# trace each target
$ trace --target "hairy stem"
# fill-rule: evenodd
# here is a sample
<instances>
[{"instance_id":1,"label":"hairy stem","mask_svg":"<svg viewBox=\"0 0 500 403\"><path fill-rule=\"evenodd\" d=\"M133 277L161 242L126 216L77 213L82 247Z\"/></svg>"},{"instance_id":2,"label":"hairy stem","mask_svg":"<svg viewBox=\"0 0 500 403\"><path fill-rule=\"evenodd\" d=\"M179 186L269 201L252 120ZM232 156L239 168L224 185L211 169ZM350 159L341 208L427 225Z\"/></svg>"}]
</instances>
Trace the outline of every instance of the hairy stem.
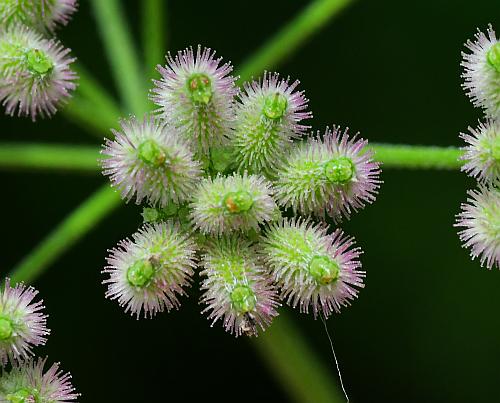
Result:
<instances>
[{"instance_id":1,"label":"hairy stem","mask_svg":"<svg viewBox=\"0 0 500 403\"><path fill-rule=\"evenodd\" d=\"M55 145L43 144L0 143L0 168L14 168L85 171L94 172L99 172L100 168L97 162L99 155L99 148L92 146ZM459 158L462 153L457 147L450 147L420 146L404 145L377 144L369 146L375 151L375 159L383 163L383 168L422 169L459 169L463 163Z\"/></svg>"},{"instance_id":2,"label":"hairy stem","mask_svg":"<svg viewBox=\"0 0 500 403\"><path fill-rule=\"evenodd\" d=\"M269 329L252 342L259 353L261 358L278 379L291 400L302 403L307 402L315 403L320 402L327 402L332 403L345 401L336 385L338 381L329 375L334 373L323 365L324 360L319 360L306 342L304 337L287 314L282 312Z\"/></svg>"},{"instance_id":3,"label":"hairy stem","mask_svg":"<svg viewBox=\"0 0 500 403\"><path fill-rule=\"evenodd\" d=\"M459 159L462 154L461 150L455 147L416 146L411 145L375 144L371 146L375 152L375 159L383 163L383 167L390 168L425 169L458 169L464 164Z\"/></svg>"},{"instance_id":4,"label":"hairy stem","mask_svg":"<svg viewBox=\"0 0 500 403\"><path fill-rule=\"evenodd\" d=\"M149 75L154 73L156 65L163 63L166 50L166 0L142 0L142 26L143 30L142 35L142 39L145 62L145 70L149 77Z\"/></svg>"},{"instance_id":5,"label":"hairy stem","mask_svg":"<svg viewBox=\"0 0 500 403\"><path fill-rule=\"evenodd\" d=\"M10 274L12 281L17 282L24 281L28 283L32 282L59 256L67 250L77 241L88 232L102 219L120 204L121 199L117 193L106 184L100 189L86 200L60 223L45 239L14 268Z\"/></svg>"},{"instance_id":6,"label":"hairy stem","mask_svg":"<svg viewBox=\"0 0 500 403\"><path fill-rule=\"evenodd\" d=\"M133 45L134 42L127 28L127 24L123 14L122 6L118 0L93 0L91 1L99 30L101 34L108 57L113 71L116 84L121 96L127 110L139 116L143 115L148 110L147 95L145 83L139 63L138 55Z\"/></svg>"},{"instance_id":7,"label":"hairy stem","mask_svg":"<svg viewBox=\"0 0 500 403\"><path fill-rule=\"evenodd\" d=\"M341 11L341 10L353 0L314 0L310 5L266 43L262 48L252 55L248 59L239 70L240 80L245 81L249 80L254 74L260 74L265 69L271 69L284 59L313 34L326 24L330 19Z\"/></svg>"}]
</instances>

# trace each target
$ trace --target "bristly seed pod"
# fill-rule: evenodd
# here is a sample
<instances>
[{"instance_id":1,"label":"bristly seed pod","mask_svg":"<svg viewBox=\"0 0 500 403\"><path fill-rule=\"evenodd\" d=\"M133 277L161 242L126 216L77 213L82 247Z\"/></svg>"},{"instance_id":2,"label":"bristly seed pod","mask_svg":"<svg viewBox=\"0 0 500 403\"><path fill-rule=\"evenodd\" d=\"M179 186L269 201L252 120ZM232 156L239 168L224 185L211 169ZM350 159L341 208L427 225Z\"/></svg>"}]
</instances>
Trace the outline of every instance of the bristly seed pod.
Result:
<instances>
[{"instance_id":1,"label":"bristly seed pod","mask_svg":"<svg viewBox=\"0 0 500 403\"><path fill-rule=\"evenodd\" d=\"M179 128L181 134L191 143L198 157L205 157L209 155L209 148L222 145L226 142L232 128L234 117L233 99L237 92L235 85L235 78L231 76L232 67L229 62L220 66L222 58L215 59L215 53L211 49L198 47L196 56L192 48L179 51L174 59L169 53L167 57L167 63L165 67L160 66L156 67L162 76L162 80L154 80L155 86L151 94L151 100L160 107L157 111L168 124Z\"/></svg>"},{"instance_id":2,"label":"bristly seed pod","mask_svg":"<svg viewBox=\"0 0 500 403\"><path fill-rule=\"evenodd\" d=\"M77 0L4 0L0 2L0 22L4 27L20 23L26 25L44 33L48 31L53 33L59 25L66 25L77 8Z\"/></svg>"},{"instance_id":3,"label":"bristly seed pod","mask_svg":"<svg viewBox=\"0 0 500 403\"><path fill-rule=\"evenodd\" d=\"M279 223L271 225L261 241L261 249L262 259L282 292L282 296L294 308L298 306L301 312L307 313L311 307L315 318L320 313L326 318L334 311L339 313L342 306L348 306L358 293L357 288L363 288L364 271L360 270L361 264L358 258L362 252L359 247L351 248L355 243L354 238L346 237L339 228L332 234L328 236L326 226L314 225L309 221L290 219L285 219Z\"/></svg>"},{"instance_id":4,"label":"bristly seed pod","mask_svg":"<svg viewBox=\"0 0 500 403\"><path fill-rule=\"evenodd\" d=\"M212 321L212 325L222 318L224 329L237 337L241 335L257 336L259 327L263 330L270 325L273 318L278 315L276 309L279 305L276 292L265 272L258 262L257 257L249 241L234 236L214 240L207 245L202 261L204 268L200 275L206 277L203 281L201 288L205 291L200 302L208 304L202 313L209 312L208 318Z\"/></svg>"},{"instance_id":5,"label":"bristly seed pod","mask_svg":"<svg viewBox=\"0 0 500 403\"><path fill-rule=\"evenodd\" d=\"M461 169L466 172L471 176L477 178L480 182L488 184L500 184L500 121L488 121L486 124L480 123L477 129L469 127L470 133L461 133L460 136L468 145L462 148L464 152L460 159L466 162Z\"/></svg>"},{"instance_id":6,"label":"bristly seed pod","mask_svg":"<svg viewBox=\"0 0 500 403\"><path fill-rule=\"evenodd\" d=\"M0 31L0 83L0 101L5 107L6 114L13 115L18 111L18 115L30 116L34 122L39 114L42 117L54 115L58 107L64 104L70 96L70 92L75 89L76 74L70 69L70 65L76 59L69 57L70 50L63 47L58 41L45 39L39 34L22 25L16 25Z\"/></svg>"},{"instance_id":7,"label":"bristly seed pod","mask_svg":"<svg viewBox=\"0 0 500 403\"><path fill-rule=\"evenodd\" d=\"M145 198L149 204L164 207L170 202L181 203L190 197L201 175L201 168L199 162L195 160L190 148L180 137L175 129L166 125L153 117L146 116L142 123L133 117L121 122L121 131L113 131L116 140L107 140L101 153L106 156L102 161L103 173L109 177L114 187L121 191L122 197L128 201L134 197L139 205Z\"/></svg>"},{"instance_id":8,"label":"bristly seed pod","mask_svg":"<svg viewBox=\"0 0 500 403\"><path fill-rule=\"evenodd\" d=\"M214 179L208 178L202 182L193 197L191 218L193 225L204 233L218 235L233 231L260 230L258 225L274 219L278 209L272 197L272 192L270 183L260 176L254 175L244 175L234 174L227 177L218 176Z\"/></svg>"},{"instance_id":9,"label":"bristly seed pod","mask_svg":"<svg viewBox=\"0 0 500 403\"><path fill-rule=\"evenodd\" d=\"M32 353L32 346L37 346L45 344L46 340L46 336L50 333L46 326L46 322L47 316L41 312L44 308L42 301L33 302L38 293L33 287L27 287L23 284L18 284L14 287L11 287L9 279L6 279L4 288L0 292L0 365L5 365L10 358L11 363L15 360L26 360Z\"/></svg>"},{"instance_id":10,"label":"bristly seed pod","mask_svg":"<svg viewBox=\"0 0 500 403\"><path fill-rule=\"evenodd\" d=\"M299 123L303 120L311 118L313 113L306 111L308 103L303 91L294 91L299 84L298 80L290 84L288 79L279 79L278 73L265 73L262 80L244 84L245 91L239 95L241 102L237 105L235 129L232 141L235 150L234 155L241 171L245 170L251 173L265 173L272 176L280 160L284 159L285 153L292 140L299 138L310 127Z\"/></svg>"},{"instance_id":11,"label":"bristly seed pod","mask_svg":"<svg viewBox=\"0 0 500 403\"><path fill-rule=\"evenodd\" d=\"M120 305L125 307L125 312L129 312L139 318L142 310L145 316L153 317L157 313L181 306L176 296L185 294L183 287L189 286L195 265L194 257L195 251L194 244L187 234L181 233L178 227L169 222L150 225L146 224L137 232L132 235L133 241L126 239L120 242L117 247L109 251L108 263L103 272L110 275L103 283L108 285L106 297L118 301Z\"/></svg>"},{"instance_id":12,"label":"bristly seed pod","mask_svg":"<svg viewBox=\"0 0 500 403\"><path fill-rule=\"evenodd\" d=\"M380 172L379 163L373 160L373 152L367 146L368 142L356 136L349 138L347 128L343 133L338 127L334 127L332 132L327 128L322 141L319 136L299 146L286 162L281 166L275 188L277 203L284 207L292 207L295 213L309 214L313 213L322 218L328 213L335 221L340 221L343 216L349 218L352 210L356 211L375 200L380 183L379 176Z\"/></svg>"},{"instance_id":13,"label":"bristly seed pod","mask_svg":"<svg viewBox=\"0 0 500 403\"><path fill-rule=\"evenodd\" d=\"M0 377L0 402L25 403L53 403L75 401L80 395L75 390L71 383L71 375L59 369L59 363L55 363L44 373L44 368L47 358L44 359L40 358L37 360L31 359L30 361L20 364L14 364L10 372L3 372Z\"/></svg>"},{"instance_id":14,"label":"bristly seed pod","mask_svg":"<svg viewBox=\"0 0 500 403\"><path fill-rule=\"evenodd\" d=\"M500 269L500 189L493 187L489 188L480 184L479 190L469 190L467 202L461 205L461 212L457 216L457 220L455 226L465 228L459 232L459 235L464 247L470 248L472 259L479 257L481 266L485 264L489 270L494 266Z\"/></svg>"},{"instance_id":15,"label":"bristly seed pod","mask_svg":"<svg viewBox=\"0 0 500 403\"><path fill-rule=\"evenodd\" d=\"M463 87L473 102L474 106L483 108L487 116L496 119L500 119L500 41L496 38L496 34L491 25L489 25L486 34L478 30L475 36L475 41L468 40L465 45L472 53L468 53L462 52L463 61L461 63L465 70L462 76L464 79Z\"/></svg>"}]
</instances>

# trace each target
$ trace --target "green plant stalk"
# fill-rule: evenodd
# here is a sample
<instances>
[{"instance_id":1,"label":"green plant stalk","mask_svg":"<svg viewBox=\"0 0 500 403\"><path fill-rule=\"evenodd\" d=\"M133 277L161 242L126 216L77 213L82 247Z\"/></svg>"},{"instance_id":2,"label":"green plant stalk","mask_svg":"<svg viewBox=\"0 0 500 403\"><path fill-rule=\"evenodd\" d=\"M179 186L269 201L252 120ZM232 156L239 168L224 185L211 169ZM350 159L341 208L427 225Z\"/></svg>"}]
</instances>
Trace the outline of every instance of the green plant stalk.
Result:
<instances>
[{"instance_id":1,"label":"green plant stalk","mask_svg":"<svg viewBox=\"0 0 500 403\"><path fill-rule=\"evenodd\" d=\"M268 367L271 373L278 378L284 390L294 402L303 403L308 402L313 403L326 402L330 403L343 402L344 398L340 393L337 384L338 380L330 376L333 371L325 367L323 363L305 341L304 337L286 312L281 312L270 327L257 338L252 339L253 344L259 354Z\"/></svg>"},{"instance_id":2,"label":"green plant stalk","mask_svg":"<svg viewBox=\"0 0 500 403\"><path fill-rule=\"evenodd\" d=\"M92 172L100 172L100 167L97 161L99 157L99 148L92 146L86 146L10 143L0 143L0 168L12 168L87 171ZM374 144L370 146L375 152L375 159L383 163L383 168L418 169L444 169L455 170L460 168L464 163L458 159L462 154L461 150L455 147L415 146L409 145Z\"/></svg>"},{"instance_id":3,"label":"green plant stalk","mask_svg":"<svg viewBox=\"0 0 500 403\"><path fill-rule=\"evenodd\" d=\"M86 200L60 223L47 237L12 270L10 277L14 283L22 281L31 283L59 256L67 250L78 240L89 231L102 219L120 204L121 200L118 194L106 184Z\"/></svg>"},{"instance_id":4,"label":"green plant stalk","mask_svg":"<svg viewBox=\"0 0 500 403\"><path fill-rule=\"evenodd\" d=\"M93 7L96 20L114 75L115 81L126 110L135 114L140 117L148 110L147 93L145 84L137 53L133 45L134 42L127 28L127 24L124 17L122 7L118 0L92 0L91 3Z\"/></svg>"},{"instance_id":5,"label":"green plant stalk","mask_svg":"<svg viewBox=\"0 0 500 403\"><path fill-rule=\"evenodd\" d=\"M121 115L115 115L109 114L106 110L97 108L95 104L90 100L85 99L76 93L72 98L71 102L63 109L65 116L70 120L81 126L90 133L100 138L108 137L111 133L109 128L116 128L118 125L118 117Z\"/></svg>"},{"instance_id":6,"label":"green plant stalk","mask_svg":"<svg viewBox=\"0 0 500 403\"><path fill-rule=\"evenodd\" d=\"M24 169L31 169L58 170L62 171L71 170L91 172L99 172L101 169L98 162L99 152L95 146L61 145L10 143L0 144L0 166L11 169L17 168Z\"/></svg>"},{"instance_id":7,"label":"green plant stalk","mask_svg":"<svg viewBox=\"0 0 500 403\"><path fill-rule=\"evenodd\" d=\"M428 169L458 169L464 164L459 159L463 152L459 149L454 147L419 146L409 145L375 144L370 146L375 152L375 159L383 163L383 168Z\"/></svg>"},{"instance_id":8,"label":"green plant stalk","mask_svg":"<svg viewBox=\"0 0 500 403\"><path fill-rule=\"evenodd\" d=\"M260 75L262 70L274 68L280 62L288 56L314 33L324 26L332 17L336 15L353 0L314 0L311 4L272 38L259 50L250 57L241 67L238 72L241 81L246 81L250 79L256 74Z\"/></svg>"},{"instance_id":9,"label":"green plant stalk","mask_svg":"<svg viewBox=\"0 0 500 403\"><path fill-rule=\"evenodd\" d=\"M145 69L147 76L155 73L156 65L163 64L166 51L166 1L162 0L142 0L142 29L143 27L142 37L145 65Z\"/></svg>"}]
</instances>

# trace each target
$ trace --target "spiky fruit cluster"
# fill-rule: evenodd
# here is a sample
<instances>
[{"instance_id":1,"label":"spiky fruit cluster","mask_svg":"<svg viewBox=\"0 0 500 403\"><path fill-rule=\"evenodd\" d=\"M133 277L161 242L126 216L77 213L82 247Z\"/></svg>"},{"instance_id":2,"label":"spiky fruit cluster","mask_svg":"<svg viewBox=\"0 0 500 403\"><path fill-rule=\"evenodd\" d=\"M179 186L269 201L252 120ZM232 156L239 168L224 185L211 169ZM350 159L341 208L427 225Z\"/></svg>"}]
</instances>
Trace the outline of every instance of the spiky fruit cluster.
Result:
<instances>
[{"instance_id":1,"label":"spiky fruit cluster","mask_svg":"<svg viewBox=\"0 0 500 403\"><path fill-rule=\"evenodd\" d=\"M301 121L312 117L312 113L307 111L308 101L305 97L303 91L294 91L299 84L298 80L290 84L288 79L280 79L278 73L270 74L265 73L262 80L244 84L244 92L239 95L240 102L238 103L236 117L235 128L232 140L236 162L240 171L245 170L252 173L263 173L271 175L276 171L278 163L282 160L293 140L299 138L309 127L300 123Z\"/></svg>"},{"instance_id":2,"label":"spiky fruit cluster","mask_svg":"<svg viewBox=\"0 0 500 403\"><path fill-rule=\"evenodd\" d=\"M10 361L27 359L32 353L32 347L42 345L46 343L46 337L50 332L46 326L47 315L42 313L44 308L43 301L34 301L38 293L33 287L27 287L23 284L18 284L14 287L11 286L9 279L6 279L3 290L0 290L0 365L5 365L10 358Z\"/></svg>"},{"instance_id":3,"label":"spiky fruit cluster","mask_svg":"<svg viewBox=\"0 0 500 403\"><path fill-rule=\"evenodd\" d=\"M380 169L365 141L337 128L302 144L293 143L309 129L302 121L311 117L303 91L297 91L298 81L281 80L277 73L265 73L262 79L245 84L243 93L237 95L229 63L222 65L211 50L199 47L196 53L190 48L167 57L167 67L158 67L163 79L154 82L151 98L159 107L155 118L146 119L141 126L134 118L125 122L114 140L108 140L104 146L104 172L126 200L134 199L144 205L143 216L146 226L134 235L134 241L125 240L110 252L106 269L107 296L118 301L129 313L153 316L156 312L178 306L175 295L183 293L196 265L200 269L203 311L214 324L220 320L225 330L236 336L245 335L252 336L268 327L277 313L280 298L303 311L327 317L349 303L363 286L364 273L359 262L360 248L339 229L329 230L326 224L312 220L323 220L327 214L338 220L374 201L380 184ZM291 213L310 218L281 218ZM151 244L162 245L161 250L153 252Z\"/></svg>"},{"instance_id":4,"label":"spiky fruit cluster","mask_svg":"<svg viewBox=\"0 0 500 403\"><path fill-rule=\"evenodd\" d=\"M159 107L158 111L164 121L171 126L178 128L183 137L189 142L198 156L203 157L208 155L210 148L220 146L227 142L234 121L234 97L237 92L235 85L235 78L230 75L232 68L230 63L221 64L222 58L216 58L211 49L198 47L196 53L190 48L180 51L174 58L168 53L166 67L158 66L158 70L162 76L161 80L155 80L155 87L152 91L151 98Z\"/></svg>"},{"instance_id":5,"label":"spiky fruit cluster","mask_svg":"<svg viewBox=\"0 0 500 403\"><path fill-rule=\"evenodd\" d=\"M0 3L0 21L3 26L9 26L17 24L21 24L35 28L40 31L45 31L53 32L58 26L67 24L71 16L77 9L77 4L76 0L2 0Z\"/></svg>"},{"instance_id":6,"label":"spiky fruit cluster","mask_svg":"<svg viewBox=\"0 0 500 403\"><path fill-rule=\"evenodd\" d=\"M75 87L76 74L70 69L70 65L75 59L69 56L69 49L65 49L58 41L45 39L42 35L23 25L14 25L14 26L0 30L0 101L5 107L6 113L10 115L31 116L33 121L39 116L50 116L56 113L57 108L67 102L71 92Z\"/></svg>"},{"instance_id":7,"label":"spiky fruit cluster","mask_svg":"<svg viewBox=\"0 0 500 403\"><path fill-rule=\"evenodd\" d=\"M42 402L51 403L75 401L79 397L71 383L71 375L60 370L58 363L54 363L49 369L44 372L44 367L47 360L39 358L38 360L32 359L26 362L18 364L14 364L10 372L4 371L0 377L0 401L4 402L23 403L35 403Z\"/></svg>"},{"instance_id":8,"label":"spiky fruit cluster","mask_svg":"<svg viewBox=\"0 0 500 403\"><path fill-rule=\"evenodd\" d=\"M466 46L472 53L462 53L463 59L462 64L465 68L463 75L465 81L463 85L474 105L482 108L485 113L485 123L480 122L477 128L469 128L469 133L459 134L466 144L462 149L463 153L460 159L465 162L461 170L478 180L478 190L468 190L469 199L462 205L455 226L462 228L459 235L464 247L470 248L472 258L479 258L481 266L485 265L490 269L495 266L500 269L500 85L500 42L490 24L485 35L481 30L475 36L475 41L467 41Z\"/></svg>"},{"instance_id":9,"label":"spiky fruit cluster","mask_svg":"<svg viewBox=\"0 0 500 403\"><path fill-rule=\"evenodd\" d=\"M53 364L48 371L44 373L43 369L46 359L42 360L33 358L33 347L45 344L50 331L46 326L47 315L42 312L44 308L42 300L34 301L39 293L32 287L27 287L22 283L12 286L8 277L0 291L0 402L38 402L64 402L74 400L78 397L71 384L69 374L65 374L58 370L59 364Z\"/></svg>"},{"instance_id":10,"label":"spiky fruit cluster","mask_svg":"<svg viewBox=\"0 0 500 403\"><path fill-rule=\"evenodd\" d=\"M285 219L270 226L262 240L262 257L273 278L282 291L282 296L288 303L306 313L312 308L314 316L321 314L328 317L333 311L340 312L340 307L348 305L357 295L358 289L364 287L363 282L366 273L360 270L361 264L358 259L361 253L360 247L351 248L355 243L353 238L344 236L342 231L338 229L331 234L327 235L327 226L310 222L306 220Z\"/></svg>"},{"instance_id":11,"label":"spiky fruit cluster","mask_svg":"<svg viewBox=\"0 0 500 403\"><path fill-rule=\"evenodd\" d=\"M208 318L212 320L212 324L221 319L226 330L238 336L242 334L251 335L256 335L259 327L264 329L270 324L273 317L277 315L276 309L279 305L276 292L269 277L257 258L251 242L242 238L234 236L215 239L207 243L201 264L204 269L200 274L204 279L200 287L204 292L201 301L207 305L203 312L209 312Z\"/></svg>"},{"instance_id":12,"label":"spiky fruit cluster","mask_svg":"<svg viewBox=\"0 0 500 403\"><path fill-rule=\"evenodd\" d=\"M319 217L330 216L338 221L344 216L349 218L352 211L356 211L376 199L377 190L381 183L379 179L380 169L380 163L373 161L373 151L367 147L367 141L356 136L350 138L347 130L343 131L334 126L333 131L327 128L323 137L318 136L299 146L285 161L281 166L276 184L276 196L279 204L286 208L291 207L295 213L299 213L305 215L314 214Z\"/></svg>"},{"instance_id":13,"label":"spiky fruit cluster","mask_svg":"<svg viewBox=\"0 0 500 403\"><path fill-rule=\"evenodd\" d=\"M121 121L121 131L112 130L115 136L114 140L107 140L102 152L105 157L102 161L103 173L109 176L113 186L120 190L123 198L127 200L134 198L139 205L145 198L149 204L164 207L170 202L179 203L186 201L194 190L201 176L200 162L194 160L192 151L181 137L176 129L152 117L145 116L141 123L134 117Z\"/></svg>"},{"instance_id":14,"label":"spiky fruit cluster","mask_svg":"<svg viewBox=\"0 0 500 403\"><path fill-rule=\"evenodd\" d=\"M189 286L193 272L195 247L188 235L180 232L178 226L170 222L165 222L152 225L146 224L132 236L134 241L127 239L120 242L117 248L110 251L110 255L107 260L108 265L103 271L110 276L104 283L108 285L107 297L118 300L119 304L125 307L125 311L139 318L142 311L145 316L153 317L156 313L179 307L180 303L177 296L185 294L184 287Z\"/></svg>"}]
</instances>

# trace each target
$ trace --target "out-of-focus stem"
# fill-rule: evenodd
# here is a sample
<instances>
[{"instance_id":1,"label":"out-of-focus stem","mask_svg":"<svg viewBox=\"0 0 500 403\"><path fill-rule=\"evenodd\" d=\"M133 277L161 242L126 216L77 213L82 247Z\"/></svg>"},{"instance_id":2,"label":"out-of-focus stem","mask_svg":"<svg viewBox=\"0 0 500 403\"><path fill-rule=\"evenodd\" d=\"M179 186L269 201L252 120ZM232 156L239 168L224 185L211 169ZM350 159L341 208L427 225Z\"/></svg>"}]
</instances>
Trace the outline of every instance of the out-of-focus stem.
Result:
<instances>
[{"instance_id":1,"label":"out-of-focus stem","mask_svg":"<svg viewBox=\"0 0 500 403\"><path fill-rule=\"evenodd\" d=\"M154 73L156 65L163 63L166 50L166 9L167 5L165 0L142 0L142 40L145 59L145 71L147 75Z\"/></svg>"},{"instance_id":2,"label":"out-of-focus stem","mask_svg":"<svg viewBox=\"0 0 500 403\"><path fill-rule=\"evenodd\" d=\"M247 60L238 71L241 81L246 81L255 75L260 75L263 70L273 68L290 54L306 40L328 22L331 18L337 14L347 5L353 0L313 0L311 4L300 13L296 18L291 21L272 38L260 49L252 55Z\"/></svg>"},{"instance_id":3,"label":"out-of-focus stem","mask_svg":"<svg viewBox=\"0 0 500 403\"><path fill-rule=\"evenodd\" d=\"M98 27L101 34L106 52L113 71L116 84L127 111L131 112L139 116L143 115L148 110L147 93L143 73L140 67L138 55L134 46L134 42L127 27L127 24L123 14L122 6L118 0L91 0Z\"/></svg>"},{"instance_id":4,"label":"out-of-focus stem","mask_svg":"<svg viewBox=\"0 0 500 403\"><path fill-rule=\"evenodd\" d=\"M98 149L93 146L63 145L10 143L0 143L0 167L12 169L30 169L57 170L61 171L72 170L79 171L98 172L100 169L98 161L99 155Z\"/></svg>"},{"instance_id":5,"label":"out-of-focus stem","mask_svg":"<svg viewBox=\"0 0 500 403\"><path fill-rule=\"evenodd\" d=\"M10 275L13 282L18 282L23 281L29 283L33 282L55 259L67 250L76 242L88 232L102 219L120 204L121 199L117 193L107 184L87 199L61 222L50 234L13 269Z\"/></svg>"},{"instance_id":6,"label":"out-of-focus stem","mask_svg":"<svg viewBox=\"0 0 500 403\"><path fill-rule=\"evenodd\" d=\"M328 369L305 341L305 339L293 322L284 312L275 320L270 328L253 341L253 343L262 359L271 371L279 380L284 390L293 401L303 403L333 403L346 401L337 388L337 379L330 375L334 372Z\"/></svg>"}]
</instances>

